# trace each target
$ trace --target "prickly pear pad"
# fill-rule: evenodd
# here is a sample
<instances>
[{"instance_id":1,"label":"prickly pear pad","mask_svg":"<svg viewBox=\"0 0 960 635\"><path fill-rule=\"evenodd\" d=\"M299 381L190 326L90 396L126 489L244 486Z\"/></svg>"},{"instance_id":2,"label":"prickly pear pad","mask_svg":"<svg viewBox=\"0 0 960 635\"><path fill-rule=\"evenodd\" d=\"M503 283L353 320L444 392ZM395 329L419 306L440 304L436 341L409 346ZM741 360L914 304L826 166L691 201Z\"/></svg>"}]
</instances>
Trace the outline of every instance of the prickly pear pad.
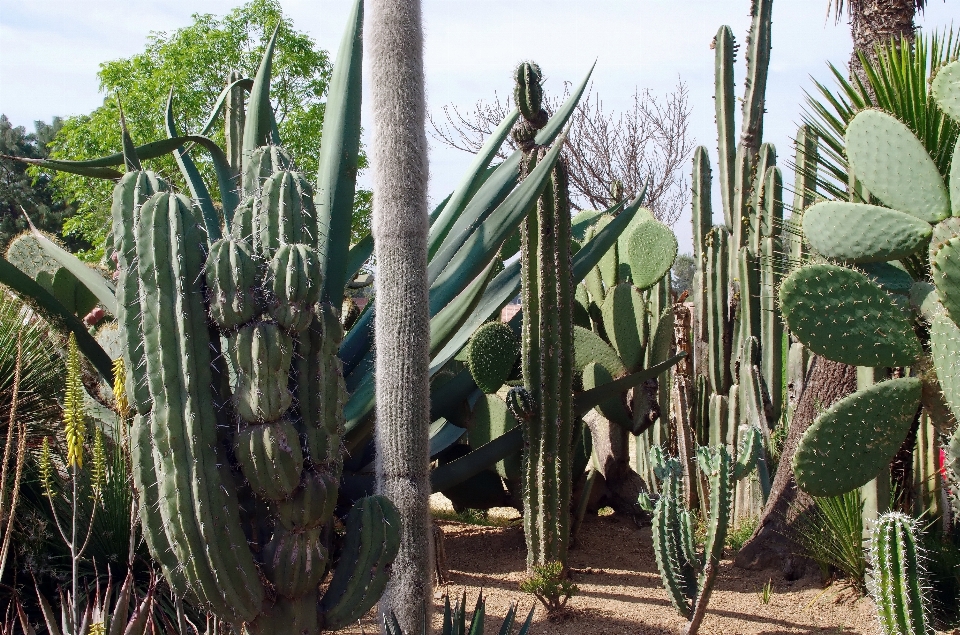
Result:
<instances>
[{"instance_id":1,"label":"prickly pear pad","mask_svg":"<svg viewBox=\"0 0 960 635\"><path fill-rule=\"evenodd\" d=\"M943 242L935 252L931 253L930 261L932 277L940 300L949 317L955 322L960 322L960 235Z\"/></svg>"},{"instance_id":2,"label":"prickly pear pad","mask_svg":"<svg viewBox=\"0 0 960 635\"><path fill-rule=\"evenodd\" d=\"M836 265L818 264L803 266L791 274L783 283L780 290L780 302L785 320L791 332L812 351L829 359L852 365L878 367L908 366L921 352L920 344L909 320L886 292L862 273Z\"/></svg>"},{"instance_id":3,"label":"prickly pear pad","mask_svg":"<svg viewBox=\"0 0 960 635\"><path fill-rule=\"evenodd\" d=\"M501 322L489 322L478 329L471 339L466 350L467 364L471 374L481 391L488 394L496 392L510 376L520 352L520 342L510 327Z\"/></svg>"},{"instance_id":4,"label":"prickly pear pad","mask_svg":"<svg viewBox=\"0 0 960 635\"><path fill-rule=\"evenodd\" d=\"M878 206L837 201L830 201L817 204L806 210L803 216L803 234L813 249L827 258L850 262L862 263L881 262L898 259L915 253L929 242L932 231L930 224L904 212Z\"/></svg>"},{"instance_id":5,"label":"prickly pear pad","mask_svg":"<svg viewBox=\"0 0 960 635\"><path fill-rule=\"evenodd\" d=\"M887 205L930 223L936 223L951 215L947 191L936 165L922 144L906 126L894 117L878 110L863 110L848 125L846 139L848 156L856 177L862 181L872 193Z\"/></svg>"},{"instance_id":6,"label":"prickly pear pad","mask_svg":"<svg viewBox=\"0 0 960 635\"><path fill-rule=\"evenodd\" d=\"M670 228L656 220L641 223L634 228L628 239L628 245L626 259L629 263L634 285L643 290L651 287L659 281L673 265L678 251L678 245L676 237Z\"/></svg>"},{"instance_id":7,"label":"prickly pear pad","mask_svg":"<svg viewBox=\"0 0 960 635\"><path fill-rule=\"evenodd\" d=\"M943 395L957 419L960 419L960 328L945 313L941 313L932 320L930 333L932 357Z\"/></svg>"},{"instance_id":8,"label":"prickly pear pad","mask_svg":"<svg viewBox=\"0 0 960 635\"><path fill-rule=\"evenodd\" d=\"M869 387L839 401L818 417L802 437L793 461L793 467L798 485L809 494L822 497L840 495L863 485L872 480L897 452L911 426L921 400L921 381L917 378L909 377L886 381Z\"/></svg>"}]
</instances>

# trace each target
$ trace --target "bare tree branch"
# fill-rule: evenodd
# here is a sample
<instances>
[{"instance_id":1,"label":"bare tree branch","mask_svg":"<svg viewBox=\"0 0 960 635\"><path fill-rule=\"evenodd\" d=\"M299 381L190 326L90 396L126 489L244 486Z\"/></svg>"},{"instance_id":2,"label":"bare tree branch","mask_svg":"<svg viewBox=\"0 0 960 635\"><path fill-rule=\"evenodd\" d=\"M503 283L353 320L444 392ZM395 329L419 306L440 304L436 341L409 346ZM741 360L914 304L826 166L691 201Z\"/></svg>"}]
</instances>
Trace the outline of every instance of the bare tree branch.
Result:
<instances>
[{"instance_id":1,"label":"bare tree branch","mask_svg":"<svg viewBox=\"0 0 960 635\"><path fill-rule=\"evenodd\" d=\"M690 157L694 144L689 132L690 112L687 87L681 81L673 91L659 99L648 90L634 92L632 106L622 113L605 110L599 96L594 94L591 87L572 117L572 128L564 150L569 169L572 200L577 207L603 209L611 204L611 186L619 180L625 198L633 198L648 183L646 204L659 220L673 226L689 199L689 186L683 169ZM512 98L501 99L496 93L493 102L478 101L473 111L464 112L452 105L443 107L444 121L438 122L430 116L431 135L445 145L471 153L478 152L484 141L513 108ZM545 106L550 113L556 111L570 92L570 85L566 84L563 96L552 98ZM510 138L497 155L503 158L516 147Z\"/></svg>"}]
</instances>

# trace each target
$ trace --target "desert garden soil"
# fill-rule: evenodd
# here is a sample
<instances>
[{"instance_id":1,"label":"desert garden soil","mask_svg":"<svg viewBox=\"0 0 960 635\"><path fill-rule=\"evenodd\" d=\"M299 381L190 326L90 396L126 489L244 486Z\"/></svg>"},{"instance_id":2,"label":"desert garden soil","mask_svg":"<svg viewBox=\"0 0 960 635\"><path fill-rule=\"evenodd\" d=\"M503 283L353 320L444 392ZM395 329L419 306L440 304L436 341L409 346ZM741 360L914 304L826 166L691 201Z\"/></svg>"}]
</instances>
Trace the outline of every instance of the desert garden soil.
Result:
<instances>
[{"instance_id":1,"label":"desert garden soil","mask_svg":"<svg viewBox=\"0 0 960 635\"><path fill-rule=\"evenodd\" d=\"M619 635L677 633L684 622L670 604L659 577L652 547L650 527L638 528L631 519L615 516L589 516L585 521L577 548L569 553L572 576L580 591L567 605L570 610L562 620L550 621L538 604L532 633L536 635ZM780 633L872 634L877 632L873 602L835 585L825 590L817 572L790 584L776 572L751 572L738 569L725 559L700 632L704 635L770 635ZM522 529L517 523L504 527L489 527L439 520L445 536L445 552L451 580L445 591L458 598L466 589L470 611L481 587L486 597L486 633L496 633L511 602L519 602L523 617L535 601L533 596L521 593L518 588L525 571L525 549ZM354 635L378 633L373 611L358 626L344 632ZM772 575L773 592L767 605L757 595ZM442 587L434 594L437 608L443 608Z\"/></svg>"}]
</instances>

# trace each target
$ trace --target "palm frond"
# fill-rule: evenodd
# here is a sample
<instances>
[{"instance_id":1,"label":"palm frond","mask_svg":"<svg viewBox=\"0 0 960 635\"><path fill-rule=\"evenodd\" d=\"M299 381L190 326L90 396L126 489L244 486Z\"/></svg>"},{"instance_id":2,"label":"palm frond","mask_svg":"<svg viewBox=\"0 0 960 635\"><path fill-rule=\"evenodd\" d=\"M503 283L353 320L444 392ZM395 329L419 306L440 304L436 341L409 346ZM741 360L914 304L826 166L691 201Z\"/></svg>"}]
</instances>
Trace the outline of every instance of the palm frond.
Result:
<instances>
[{"instance_id":1,"label":"palm frond","mask_svg":"<svg viewBox=\"0 0 960 635\"><path fill-rule=\"evenodd\" d=\"M833 10L835 22L839 22L844 13L844 8L846 7L848 11L852 11L854 5L860 0L850 0L847 2L844 0L829 0L827 12L828 16ZM915 3L917 10L922 11L924 10L927 3L926 0L916 0Z\"/></svg>"},{"instance_id":2,"label":"palm frond","mask_svg":"<svg viewBox=\"0 0 960 635\"><path fill-rule=\"evenodd\" d=\"M806 104L802 117L804 123L812 127L820 142L816 179L818 193L834 199L846 199L849 195L847 186L849 173L844 137L847 125L859 111L865 108L879 108L897 117L915 133L936 163L944 179L948 178L952 150L960 133L960 125L945 115L931 96L930 81L939 68L960 56L960 38L955 38L952 29L940 35L918 35L913 46L892 46L879 47L876 61L860 55L864 69L867 86L858 78L851 79L835 65L828 65L835 87L814 79L814 91L806 93Z\"/></svg>"}]
</instances>

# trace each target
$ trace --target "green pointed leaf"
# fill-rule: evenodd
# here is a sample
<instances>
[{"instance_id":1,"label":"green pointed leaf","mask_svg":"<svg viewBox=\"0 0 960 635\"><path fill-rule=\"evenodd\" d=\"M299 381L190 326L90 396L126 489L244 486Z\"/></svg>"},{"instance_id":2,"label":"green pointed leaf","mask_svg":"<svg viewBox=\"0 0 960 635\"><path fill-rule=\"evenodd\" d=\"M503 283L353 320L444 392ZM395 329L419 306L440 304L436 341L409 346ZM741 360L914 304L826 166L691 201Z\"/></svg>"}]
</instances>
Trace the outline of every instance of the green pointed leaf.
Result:
<instances>
[{"instance_id":1,"label":"green pointed leaf","mask_svg":"<svg viewBox=\"0 0 960 635\"><path fill-rule=\"evenodd\" d=\"M363 51L362 30L364 10L362 0L355 0L341 43L329 86L323 126L315 200L317 210L318 232L324 243L316 245L324 267L324 285L322 299L338 306L342 301L343 286L347 281L347 265L356 182L361 132L362 62Z\"/></svg>"},{"instance_id":2,"label":"green pointed leaf","mask_svg":"<svg viewBox=\"0 0 960 635\"><path fill-rule=\"evenodd\" d=\"M108 313L115 316L117 309L114 285L106 280L99 273L70 253L49 239L35 227L27 215L27 220L32 233L40 247L51 257L58 261L62 265L94 295Z\"/></svg>"},{"instance_id":3,"label":"green pointed leaf","mask_svg":"<svg viewBox=\"0 0 960 635\"><path fill-rule=\"evenodd\" d=\"M272 59L281 23L278 23L267 45L251 90L245 120L243 136L243 154L247 155L261 146L272 144L279 145L279 140L274 138L273 132L274 126L274 118L272 106L270 102L270 87L272 64Z\"/></svg>"},{"instance_id":4,"label":"green pointed leaf","mask_svg":"<svg viewBox=\"0 0 960 635\"><path fill-rule=\"evenodd\" d=\"M24 301L37 310L47 321L61 329L75 333L78 347L109 385L113 385L112 361L89 332L84 324L45 289L35 281L5 259L0 256L0 283L5 284Z\"/></svg>"}]
</instances>

